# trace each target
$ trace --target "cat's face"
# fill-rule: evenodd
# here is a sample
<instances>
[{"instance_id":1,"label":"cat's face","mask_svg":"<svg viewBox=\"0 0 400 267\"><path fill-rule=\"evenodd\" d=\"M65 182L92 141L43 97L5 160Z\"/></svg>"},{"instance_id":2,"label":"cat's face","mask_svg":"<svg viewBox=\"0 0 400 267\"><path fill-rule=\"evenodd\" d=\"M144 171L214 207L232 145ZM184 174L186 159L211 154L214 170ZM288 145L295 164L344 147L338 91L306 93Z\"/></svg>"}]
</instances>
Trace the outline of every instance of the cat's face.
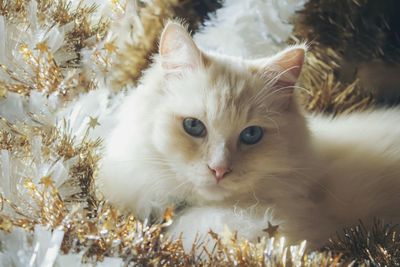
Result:
<instances>
[{"instance_id":1,"label":"cat's face","mask_svg":"<svg viewBox=\"0 0 400 267\"><path fill-rule=\"evenodd\" d=\"M304 123L291 98L293 86L300 71L304 53L303 49L292 49L274 58L264 61L249 61L205 55L200 52L183 28L176 24L169 24L163 34L160 46L161 64L163 64L165 101L154 123L153 139L157 149L168 160L170 169L175 173L181 185L190 188L200 196L210 200L219 200L240 193L253 190L259 179L271 179L271 184L275 182L274 175L287 171L292 165L300 139L305 138L305 130Z\"/></svg>"}]
</instances>

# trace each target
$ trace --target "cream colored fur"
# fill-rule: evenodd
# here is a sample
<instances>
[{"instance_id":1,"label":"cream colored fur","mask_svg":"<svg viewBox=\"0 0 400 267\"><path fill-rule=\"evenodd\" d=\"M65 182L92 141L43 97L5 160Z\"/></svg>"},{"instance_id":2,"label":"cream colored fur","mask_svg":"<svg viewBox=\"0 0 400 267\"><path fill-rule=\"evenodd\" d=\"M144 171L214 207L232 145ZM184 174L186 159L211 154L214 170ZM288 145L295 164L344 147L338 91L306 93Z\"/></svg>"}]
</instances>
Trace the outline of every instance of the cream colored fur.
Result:
<instances>
[{"instance_id":1,"label":"cream colored fur","mask_svg":"<svg viewBox=\"0 0 400 267\"><path fill-rule=\"evenodd\" d=\"M304 117L297 107L292 91L303 62L304 46L291 47L271 58L256 60L247 60L200 52L183 27L175 23L169 23L165 28L160 44L160 54L144 75L141 85L127 97L116 116L117 124L106 141L106 148L98 181L99 188L110 201L133 212L141 218L160 219L165 209L171 206L180 207L169 232L173 234L183 233L188 248L197 233L204 234L211 228L220 233L226 225L232 231L238 231L239 236L254 240L263 234L268 222L280 225L280 232L292 242L307 239L315 246L320 246L336 231L361 219L368 223L375 215L394 222L399 222L398 205L400 198L400 109L380 110L341 116L334 119L320 115L308 115ZM238 142L238 136L243 129L253 124L264 128L264 138L257 144L247 145ZM205 137L195 138L187 134L181 125L185 117L193 117L203 121L207 130ZM229 162L233 170L218 184L207 166L211 161Z\"/></svg>"}]
</instances>

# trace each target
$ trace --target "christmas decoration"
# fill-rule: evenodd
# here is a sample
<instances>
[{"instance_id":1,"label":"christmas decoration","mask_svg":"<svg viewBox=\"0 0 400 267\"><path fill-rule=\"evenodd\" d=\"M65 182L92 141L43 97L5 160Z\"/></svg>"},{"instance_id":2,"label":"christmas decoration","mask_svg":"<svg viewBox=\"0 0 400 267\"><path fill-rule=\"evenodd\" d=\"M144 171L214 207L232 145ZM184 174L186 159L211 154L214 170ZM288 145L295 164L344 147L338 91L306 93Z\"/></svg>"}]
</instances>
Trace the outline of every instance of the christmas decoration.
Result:
<instances>
[{"instance_id":1,"label":"christmas decoration","mask_svg":"<svg viewBox=\"0 0 400 267\"><path fill-rule=\"evenodd\" d=\"M167 0L141 1L108 0L96 1L40 0L36 1L0 0L0 262L5 266L105 266L186 266L190 265L233 266L335 266L348 264L369 265L399 265L400 240L397 227L377 221L371 229L366 229L361 223L332 239L323 251L310 251L306 241L294 246L287 246L284 236L278 239L279 225L265 225L266 236L254 243L239 239L235 234L228 231L218 234L210 231L209 240L216 246L211 250L200 241L195 242L191 251L184 251L181 239L172 240L164 235L164 230L175 222L172 210L167 210L161 224L151 224L110 206L97 191L95 185L96 174L102 151L102 138L112 123L109 115L113 113L128 89L134 90L142 71L150 64L152 54L156 51L158 37L166 20L175 17L186 18L191 30L196 31L195 38L204 48L217 48L218 44L206 43L203 35L224 31L232 36L230 44L224 44L232 54L253 57L270 54L285 46L287 41L312 40L300 87L305 89L302 100L306 109L337 114L371 107L377 101L374 94L364 89L356 76L346 80L341 78L341 66L347 61L366 62L378 58L383 62L397 63L398 44L382 21L372 30L378 34L384 32L384 38L371 41L356 31L359 26L354 19L360 11L356 8L373 9L369 1L347 1L334 9L343 8L349 19L333 23L332 16L320 16L334 2L310 0L297 16L293 17L294 12L303 8L304 1L244 1L226 0L222 9L220 1ZM357 53L348 53L359 41L364 45ZM329 24L332 28L324 34L324 27ZM211 18L201 27L207 15ZM392 14L384 8L383 14ZM217 13L208 13L218 8Z\"/></svg>"},{"instance_id":2,"label":"christmas decoration","mask_svg":"<svg viewBox=\"0 0 400 267\"><path fill-rule=\"evenodd\" d=\"M311 70L304 75L303 86L310 91L306 98L308 103L307 108L313 111L321 111L333 113L348 112L368 108L375 103L382 104L397 104L400 99L400 81L397 74L400 70L400 20L398 14L400 7L400 2L393 0L384 1L370 0L345 0L340 2L328 0L309 0L293 19L295 27L293 33L293 40L310 40L309 62L306 66Z\"/></svg>"}]
</instances>

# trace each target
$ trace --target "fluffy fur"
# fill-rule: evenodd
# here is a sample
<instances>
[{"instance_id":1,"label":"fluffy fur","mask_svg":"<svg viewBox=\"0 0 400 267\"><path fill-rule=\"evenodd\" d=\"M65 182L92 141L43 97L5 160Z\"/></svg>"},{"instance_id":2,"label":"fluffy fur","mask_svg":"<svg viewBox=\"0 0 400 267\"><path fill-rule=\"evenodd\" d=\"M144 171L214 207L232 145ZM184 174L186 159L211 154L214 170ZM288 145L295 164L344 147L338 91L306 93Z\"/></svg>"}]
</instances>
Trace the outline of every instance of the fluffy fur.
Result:
<instances>
[{"instance_id":1,"label":"fluffy fur","mask_svg":"<svg viewBox=\"0 0 400 267\"><path fill-rule=\"evenodd\" d=\"M98 180L100 189L109 200L132 211L141 218L161 219L161 215L167 207L177 206L176 221L170 229L171 234L183 233L189 245L197 232L204 234L211 228L219 232L226 227L251 241L263 235L268 222L280 225L280 232L294 242L306 238L316 247L324 243L329 236L344 225L355 224L359 218L369 223L374 216L398 222L397 204L400 199L400 150L400 109L373 111L333 118L309 115L305 118L297 106L293 92L304 58L304 46L291 47L270 58L255 60L248 60L201 52L184 29L179 24L169 23L164 30L160 43L160 55L156 57L153 65L144 75L141 85L127 97L116 116L117 124L106 141L106 150ZM252 124L264 128L264 136L258 144L246 145L237 141L241 131ZM206 125L206 136L199 138L188 135L182 127L183 119L188 117L198 118ZM228 165L233 170L218 183L207 165L215 162Z\"/></svg>"}]
</instances>

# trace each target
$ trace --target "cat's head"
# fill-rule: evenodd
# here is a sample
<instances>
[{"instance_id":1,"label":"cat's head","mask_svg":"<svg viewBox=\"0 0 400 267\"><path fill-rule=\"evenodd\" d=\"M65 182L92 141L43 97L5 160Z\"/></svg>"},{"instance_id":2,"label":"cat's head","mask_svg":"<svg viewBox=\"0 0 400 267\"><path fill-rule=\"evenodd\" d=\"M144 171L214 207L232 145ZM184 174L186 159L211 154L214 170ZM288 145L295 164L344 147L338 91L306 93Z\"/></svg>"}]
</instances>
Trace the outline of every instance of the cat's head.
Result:
<instances>
[{"instance_id":1,"label":"cat's head","mask_svg":"<svg viewBox=\"0 0 400 267\"><path fill-rule=\"evenodd\" d=\"M154 142L157 150L167 158L171 169L183 183L192 188L196 194L209 200L218 200L246 191L252 191L260 179L270 179L272 189L278 174L289 171L297 164L307 138L307 132L303 118L299 113L293 97L293 90L303 65L305 51L304 46L291 47L273 57L256 60L246 60L224 56L206 54L197 47L184 27L172 22L165 27L160 41L159 56L157 63L161 65L163 76L163 91L165 100L154 123Z\"/></svg>"}]
</instances>

